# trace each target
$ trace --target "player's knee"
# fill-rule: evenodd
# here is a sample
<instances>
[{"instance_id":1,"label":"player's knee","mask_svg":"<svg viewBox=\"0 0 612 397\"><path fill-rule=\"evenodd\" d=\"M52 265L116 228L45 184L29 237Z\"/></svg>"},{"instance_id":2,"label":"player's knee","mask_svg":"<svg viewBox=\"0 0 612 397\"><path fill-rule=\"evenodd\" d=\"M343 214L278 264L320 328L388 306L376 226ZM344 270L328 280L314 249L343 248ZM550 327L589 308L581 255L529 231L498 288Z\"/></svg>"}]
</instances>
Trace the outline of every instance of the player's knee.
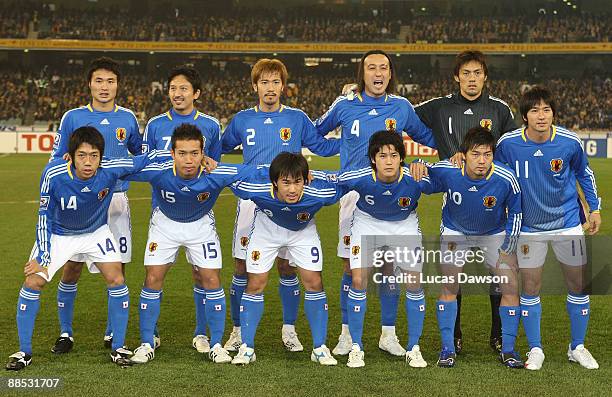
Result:
<instances>
[{"instance_id":1,"label":"player's knee","mask_svg":"<svg viewBox=\"0 0 612 397\"><path fill-rule=\"evenodd\" d=\"M31 289L40 291L41 290L42 290L47 283L47 281L40 276L35 274L27 276L24 282L24 287Z\"/></svg>"},{"instance_id":2,"label":"player's knee","mask_svg":"<svg viewBox=\"0 0 612 397\"><path fill-rule=\"evenodd\" d=\"M296 273L295 268L291 266L290 267L289 260L280 258L277 258L276 262L277 264L277 268L280 276L286 277L295 275Z\"/></svg>"},{"instance_id":3,"label":"player's knee","mask_svg":"<svg viewBox=\"0 0 612 397\"><path fill-rule=\"evenodd\" d=\"M72 284L77 282L80 277L83 265L82 263L77 263L69 262L64 265L61 280L63 282Z\"/></svg>"},{"instance_id":4,"label":"player's knee","mask_svg":"<svg viewBox=\"0 0 612 397\"><path fill-rule=\"evenodd\" d=\"M192 274L194 282L198 285L202 286L202 277L201 277L197 267L196 266L192 266Z\"/></svg>"},{"instance_id":5,"label":"player's knee","mask_svg":"<svg viewBox=\"0 0 612 397\"><path fill-rule=\"evenodd\" d=\"M246 261L242 259L235 258L235 269L234 274L236 275L243 276L247 274L246 267Z\"/></svg>"},{"instance_id":6,"label":"player's knee","mask_svg":"<svg viewBox=\"0 0 612 397\"><path fill-rule=\"evenodd\" d=\"M119 286L125 284L125 279L123 275L119 270L118 272L114 273L108 275L106 280L109 287L114 287Z\"/></svg>"},{"instance_id":7,"label":"player's knee","mask_svg":"<svg viewBox=\"0 0 612 397\"><path fill-rule=\"evenodd\" d=\"M359 272L357 273L353 272L352 279L352 287L355 289L362 290L366 288L367 286L367 279Z\"/></svg>"},{"instance_id":8,"label":"player's knee","mask_svg":"<svg viewBox=\"0 0 612 397\"><path fill-rule=\"evenodd\" d=\"M349 259L345 258L342 258L343 270L345 274L350 275L351 275L350 263Z\"/></svg>"},{"instance_id":9,"label":"player's knee","mask_svg":"<svg viewBox=\"0 0 612 397\"><path fill-rule=\"evenodd\" d=\"M206 272L206 274L199 274L200 281L200 285L206 289L216 289L220 288L220 278L218 273L214 272Z\"/></svg>"},{"instance_id":10,"label":"player's knee","mask_svg":"<svg viewBox=\"0 0 612 397\"><path fill-rule=\"evenodd\" d=\"M151 289L159 290L163 287L164 276L155 272L147 272L145 279L145 287Z\"/></svg>"}]
</instances>

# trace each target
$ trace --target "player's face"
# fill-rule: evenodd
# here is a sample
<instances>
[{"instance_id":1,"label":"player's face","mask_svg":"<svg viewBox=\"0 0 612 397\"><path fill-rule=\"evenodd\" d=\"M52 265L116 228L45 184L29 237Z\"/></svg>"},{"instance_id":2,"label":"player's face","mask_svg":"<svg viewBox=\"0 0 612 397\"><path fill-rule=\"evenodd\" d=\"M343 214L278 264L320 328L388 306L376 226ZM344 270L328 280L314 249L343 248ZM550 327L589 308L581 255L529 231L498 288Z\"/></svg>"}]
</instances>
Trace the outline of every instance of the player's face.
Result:
<instances>
[{"instance_id":1,"label":"player's face","mask_svg":"<svg viewBox=\"0 0 612 397\"><path fill-rule=\"evenodd\" d=\"M370 96L375 97L379 97L385 94L387 88L391 77L391 71L388 58L382 54L371 54L364 59L364 77L365 93Z\"/></svg>"},{"instance_id":2,"label":"player's face","mask_svg":"<svg viewBox=\"0 0 612 397\"><path fill-rule=\"evenodd\" d=\"M201 93L200 90L194 91L192 84L183 75L179 75L170 80L169 91L169 97L173 107L179 114L185 113L186 114L190 113L193 109L194 101L198 99Z\"/></svg>"},{"instance_id":3,"label":"player's face","mask_svg":"<svg viewBox=\"0 0 612 397\"><path fill-rule=\"evenodd\" d=\"M474 179L480 179L486 177L490 171L493 160L493 152L491 146L481 145L473 148L466 153L465 158L465 165L468 176Z\"/></svg>"},{"instance_id":4,"label":"player's face","mask_svg":"<svg viewBox=\"0 0 612 397\"><path fill-rule=\"evenodd\" d=\"M469 61L460 67L459 74L458 76L454 76L455 80L459 83L461 95L468 99L475 99L481 95L487 76L486 77L482 64L476 61Z\"/></svg>"},{"instance_id":5,"label":"player's face","mask_svg":"<svg viewBox=\"0 0 612 397\"><path fill-rule=\"evenodd\" d=\"M283 85L280 73L276 72L269 73L263 73L255 86L253 85L254 90L256 91L259 97L260 105L269 107L273 107L280 104L280 100L283 89Z\"/></svg>"},{"instance_id":6,"label":"player's face","mask_svg":"<svg viewBox=\"0 0 612 397\"><path fill-rule=\"evenodd\" d=\"M195 177L199 171L200 165L203 158L203 154L200 141L196 140L176 140L176 147L171 152L172 156L174 160L177 173L182 179L189 179Z\"/></svg>"},{"instance_id":7,"label":"player's face","mask_svg":"<svg viewBox=\"0 0 612 397\"><path fill-rule=\"evenodd\" d=\"M402 159L395 147L391 145L386 145L381 148L375 156L376 174L378 179L386 183L395 181L399 177L400 165Z\"/></svg>"},{"instance_id":8,"label":"player's face","mask_svg":"<svg viewBox=\"0 0 612 397\"><path fill-rule=\"evenodd\" d=\"M530 130L541 134L545 134L549 132L552 125L554 116L552 108L547 104L543 101L541 101L537 104L527 112L526 122Z\"/></svg>"},{"instance_id":9,"label":"player's face","mask_svg":"<svg viewBox=\"0 0 612 397\"><path fill-rule=\"evenodd\" d=\"M99 69L93 72L92 77L89 83L90 90L94 101L102 104L106 104L115 100L117 94L118 84L117 75L111 71L104 69Z\"/></svg>"},{"instance_id":10,"label":"player's face","mask_svg":"<svg viewBox=\"0 0 612 397\"><path fill-rule=\"evenodd\" d=\"M277 195L278 199L282 201L290 204L298 202L298 201L302 194L304 187L304 181L302 177L294 178L290 176L281 176L275 185L277 189Z\"/></svg>"},{"instance_id":11,"label":"player's face","mask_svg":"<svg viewBox=\"0 0 612 397\"><path fill-rule=\"evenodd\" d=\"M88 143L83 143L78 147L72 160L76 171L76 175L79 179L86 180L94 176L100 164L101 158L100 151L92 146Z\"/></svg>"}]
</instances>

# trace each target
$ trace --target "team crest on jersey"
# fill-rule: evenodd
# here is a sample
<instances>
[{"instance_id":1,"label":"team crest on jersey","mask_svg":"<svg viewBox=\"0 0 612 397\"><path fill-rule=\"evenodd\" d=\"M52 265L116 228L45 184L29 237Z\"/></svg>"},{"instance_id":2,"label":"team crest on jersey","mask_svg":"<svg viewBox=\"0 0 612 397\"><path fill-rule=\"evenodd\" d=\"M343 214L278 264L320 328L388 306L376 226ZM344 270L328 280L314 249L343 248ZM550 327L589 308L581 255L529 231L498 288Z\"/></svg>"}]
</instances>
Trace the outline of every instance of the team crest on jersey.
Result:
<instances>
[{"instance_id":1,"label":"team crest on jersey","mask_svg":"<svg viewBox=\"0 0 612 397\"><path fill-rule=\"evenodd\" d=\"M125 128L121 127L120 127L116 129L116 136L119 141L122 142L126 139L127 133Z\"/></svg>"},{"instance_id":2,"label":"team crest on jersey","mask_svg":"<svg viewBox=\"0 0 612 397\"><path fill-rule=\"evenodd\" d=\"M158 246L158 244L154 242L151 242L148 247L150 252L155 252Z\"/></svg>"},{"instance_id":3,"label":"team crest on jersey","mask_svg":"<svg viewBox=\"0 0 612 397\"><path fill-rule=\"evenodd\" d=\"M202 192L204 193L200 193L197 195L197 199L199 202L203 202L206 201L210 197L210 193L208 192Z\"/></svg>"},{"instance_id":4,"label":"team crest on jersey","mask_svg":"<svg viewBox=\"0 0 612 397\"><path fill-rule=\"evenodd\" d=\"M387 118L389 119L385 119L385 126L386 130L390 131L392 130L396 130L397 123L396 119L392 118Z\"/></svg>"},{"instance_id":5,"label":"team crest on jersey","mask_svg":"<svg viewBox=\"0 0 612 397\"><path fill-rule=\"evenodd\" d=\"M98 198L100 201L104 199L108 194L109 192L109 188L106 188L102 190L98 193Z\"/></svg>"},{"instance_id":6,"label":"team crest on jersey","mask_svg":"<svg viewBox=\"0 0 612 397\"><path fill-rule=\"evenodd\" d=\"M291 137L291 128L281 128L280 131L280 135L281 139L285 142L289 141Z\"/></svg>"},{"instance_id":7,"label":"team crest on jersey","mask_svg":"<svg viewBox=\"0 0 612 397\"><path fill-rule=\"evenodd\" d=\"M490 119L481 119L480 122L480 126L489 130L490 131L492 127L492 120Z\"/></svg>"},{"instance_id":8,"label":"team crest on jersey","mask_svg":"<svg viewBox=\"0 0 612 397\"><path fill-rule=\"evenodd\" d=\"M449 242L448 245L448 249L449 251L453 251L456 250L457 246L456 242Z\"/></svg>"},{"instance_id":9,"label":"team crest on jersey","mask_svg":"<svg viewBox=\"0 0 612 397\"><path fill-rule=\"evenodd\" d=\"M529 252L529 245L525 244L524 243L521 247L521 252L524 254L522 255L527 255Z\"/></svg>"},{"instance_id":10,"label":"team crest on jersey","mask_svg":"<svg viewBox=\"0 0 612 397\"><path fill-rule=\"evenodd\" d=\"M252 251L252 252L251 256L253 261L258 261L260 258L260 252L258 251Z\"/></svg>"},{"instance_id":11,"label":"team crest on jersey","mask_svg":"<svg viewBox=\"0 0 612 397\"><path fill-rule=\"evenodd\" d=\"M349 235L345 235L344 237L343 235L343 242L345 246L349 246L350 244L350 237Z\"/></svg>"},{"instance_id":12,"label":"team crest on jersey","mask_svg":"<svg viewBox=\"0 0 612 397\"><path fill-rule=\"evenodd\" d=\"M495 206L497 200L495 196L485 196L483 199L483 205L487 208L491 208Z\"/></svg>"},{"instance_id":13,"label":"team crest on jersey","mask_svg":"<svg viewBox=\"0 0 612 397\"><path fill-rule=\"evenodd\" d=\"M310 218L310 213L306 212L301 212L297 214L297 217L298 221L303 222L305 222L309 220Z\"/></svg>"},{"instance_id":14,"label":"team crest on jersey","mask_svg":"<svg viewBox=\"0 0 612 397\"><path fill-rule=\"evenodd\" d=\"M358 246L353 246L351 251L352 253L352 255L358 255L360 251L360 246L356 245Z\"/></svg>"},{"instance_id":15,"label":"team crest on jersey","mask_svg":"<svg viewBox=\"0 0 612 397\"><path fill-rule=\"evenodd\" d=\"M409 197L400 197L398 200L398 205L403 208L405 208L409 206L411 202L411 198Z\"/></svg>"},{"instance_id":16,"label":"team crest on jersey","mask_svg":"<svg viewBox=\"0 0 612 397\"><path fill-rule=\"evenodd\" d=\"M240 242L241 246L246 247L248 245L249 239L248 237L244 236L240 238Z\"/></svg>"},{"instance_id":17,"label":"team crest on jersey","mask_svg":"<svg viewBox=\"0 0 612 397\"><path fill-rule=\"evenodd\" d=\"M560 172L563 166L563 160L561 159L552 159L550 162L551 170L556 173Z\"/></svg>"}]
</instances>

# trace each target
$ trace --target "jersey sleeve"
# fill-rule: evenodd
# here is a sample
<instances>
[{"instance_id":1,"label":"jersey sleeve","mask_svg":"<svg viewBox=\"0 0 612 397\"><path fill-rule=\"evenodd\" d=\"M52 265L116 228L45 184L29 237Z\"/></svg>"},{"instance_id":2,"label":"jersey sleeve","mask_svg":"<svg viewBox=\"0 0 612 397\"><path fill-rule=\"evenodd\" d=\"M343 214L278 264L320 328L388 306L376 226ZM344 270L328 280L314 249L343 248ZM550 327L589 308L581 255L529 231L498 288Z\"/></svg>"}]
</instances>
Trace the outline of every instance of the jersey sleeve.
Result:
<instances>
[{"instance_id":1,"label":"jersey sleeve","mask_svg":"<svg viewBox=\"0 0 612 397\"><path fill-rule=\"evenodd\" d=\"M352 190L356 190L358 183L363 175L371 175L372 169L368 167L356 170L346 171L341 171L337 178L337 183L348 191Z\"/></svg>"},{"instance_id":2,"label":"jersey sleeve","mask_svg":"<svg viewBox=\"0 0 612 397\"><path fill-rule=\"evenodd\" d=\"M498 141L498 143L495 150L494 156L494 160L504 164L512 168L506 155L506 144L502 141Z\"/></svg>"},{"instance_id":3,"label":"jersey sleeve","mask_svg":"<svg viewBox=\"0 0 612 397\"><path fill-rule=\"evenodd\" d=\"M127 143L127 147L129 151L132 155L138 155L145 152L143 150L143 137L140 133L138 122L134 114L130 112L130 122L128 139Z\"/></svg>"},{"instance_id":4,"label":"jersey sleeve","mask_svg":"<svg viewBox=\"0 0 612 397\"><path fill-rule=\"evenodd\" d=\"M435 108L435 101L430 100L417 105L413 108L415 112L424 125L425 125L431 129L433 124L432 120Z\"/></svg>"},{"instance_id":5,"label":"jersey sleeve","mask_svg":"<svg viewBox=\"0 0 612 397\"><path fill-rule=\"evenodd\" d=\"M511 110L507 105L503 104L501 119L502 121L501 135L502 135L507 132L515 130L517 127Z\"/></svg>"},{"instance_id":6,"label":"jersey sleeve","mask_svg":"<svg viewBox=\"0 0 612 397\"><path fill-rule=\"evenodd\" d=\"M142 144L142 154L146 153L155 148L155 129L152 124L152 120L150 120L145 127Z\"/></svg>"},{"instance_id":7,"label":"jersey sleeve","mask_svg":"<svg viewBox=\"0 0 612 397\"><path fill-rule=\"evenodd\" d=\"M174 163L170 161L165 163L159 163L155 162L151 163L138 172L128 175L122 179L132 181L147 182L151 182L166 169Z\"/></svg>"},{"instance_id":8,"label":"jersey sleeve","mask_svg":"<svg viewBox=\"0 0 612 397\"><path fill-rule=\"evenodd\" d=\"M213 159L219 163L221 156L222 152L221 141L221 128L219 123L215 122L211 128L211 132L210 143L208 150L207 156Z\"/></svg>"},{"instance_id":9,"label":"jersey sleeve","mask_svg":"<svg viewBox=\"0 0 612 397\"><path fill-rule=\"evenodd\" d=\"M581 146L577 142L570 163L570 167L574 174L583 191L591 212L601 209L601 199L598 194L594 173L589 166L588 159Z\"/></svg>"},{"instance_id":10,"label":"jersey sleeve","mask_svg":"<svg viewBox=\"0 0 612 397\"><path fill-rule=\"evenodd\" d=\"M435 149L437 148L432 130L420 120L411 104L408 103L405 109L406 113L406 122L404 126L402 126L402 130L408 134L412 139L418 143L429 147Z\"/></svg>"},{"instance_id":11,"label":"jersey sleeve","mask_svg":"<svg viewBox=\"0 0 612 397\"><path fill-rule=\"evenodd\" d=\"M53 186L51 177L58 168L47 166L41 175L40 184L40 196L38 216L38 220L36 228L36 240L37 254L36 259L39 264L45 268L49 265L51 260L50 256L51 246L51 233L50 226L53 222L54 207L55 203L52 196Z\"/></svg>"},{"instance_id":12,"label":"jersey sleeve","mask_svg":"<svg viewBox=\"0 0 612 397\"><path fill-rule=\"evenodd\" d=\"M516 252L517 244L520 233L522 222L522 214L521 193L519 183L513 175L510 182L510 189L506 203L507 211L507 222L505 230L506 233L504 241L500 248L507 253L512 253Z\"/></svg>"},{"instance_id":13,"label":"jersey sleeve","mask_svg":"<svg viewBox=\"0 0 612 397\"><path fill-rule=\"evenodd\" d=\"M234 183L249 179L253 175L260 173L260 171L257 166L237 164L219 163L216 168L210 175L214 180L216 185L221 189Z\"/></svg>"},{"instance_id":14,"label":"jersey sleeve","mask_svg":"<svg viewBox=\"0 0 612 397\"><path fill-rule=\"evenodd\" d=\"M327 112L317 119L314 124L320 136L325 136L331 131L335 129L339 126L339 119L338 115L340 106L340 101L345 98L341 96L337 98L327 111Z\"/></svg>"},{"instance_id":15,"label":"jersey sleeve","mask_svg":"<svg viewBox=\"0 0 612 397\"><path fill-rule=\"evenodd\" d=\"M64 113L60 122L58 130L55 135L53 148L50 157L49 162L57 159L61 159L68 150L68 143L70 136L74 129L73 112L68 112Z\"/></svg>"},{"instance_id":16,"label":"jersey sleeve","mask_svg":"<svg viewBox=\"0 0 612 397\"><path fill-rule=\"evenodd\" d=\"M317 155L328 157L338 154L340 150L340 139L327 139L319 133L313 122L304 114L302 121L302 146L307 148Z\"/></svg>"},{"instance_id":17,"label":"jersey sleeve","mask_svg":"<svg viewBox=\"0 0 612 397\"><path fill-rule=\"evenodd\" d=\"M149 153L129 158L119 159L108 159L102 161L101 166L103 168L112 176L119 179L124 179L131 175L139 172L152 163L158 158L158 153L155 149L149 152Z\"/></svg>"},{"instance_id":18,"label":"jersey sleeve","mask_svg":"<svg viewBox=\"0 0 612 397\"><path fill-rule=\"evenodd\" d=\"M228 153L232 151L239 145L242 143L239 134L239 129L238 124L239 122L237 114L232 119L228 125L225 129L221 137L221 153Z\"/></svg>"},{"instance_id":19,"label":"jersey sleeve","mask_svg":"<svg viewBox=\"0 0 612 397\"><path fill-rule=\"evenodd\" d=\"M423 193L428 195L443 192L447 189L446 188L444 181L443 169L440 166L436 167L436 164L425 163L428 169L428 176L424 177L418 184L421 189Z\"/></svg>"},{"instance_id":20,"label":"jersey sleeve","mask_svg":"<svg viewBox=\"0 0 612 397\"><path fill-rule=\"evenodd\" d=\"M264 194L270 194L271 188L272 186L269 179L269 168L265 167L263 168L253 167L249 169L255 168L255 172L247 172L229 186L233 193L240 198L246 200L255 198ZM245 170L249 170L247 167Z\"/></svg>"}]
</instances>

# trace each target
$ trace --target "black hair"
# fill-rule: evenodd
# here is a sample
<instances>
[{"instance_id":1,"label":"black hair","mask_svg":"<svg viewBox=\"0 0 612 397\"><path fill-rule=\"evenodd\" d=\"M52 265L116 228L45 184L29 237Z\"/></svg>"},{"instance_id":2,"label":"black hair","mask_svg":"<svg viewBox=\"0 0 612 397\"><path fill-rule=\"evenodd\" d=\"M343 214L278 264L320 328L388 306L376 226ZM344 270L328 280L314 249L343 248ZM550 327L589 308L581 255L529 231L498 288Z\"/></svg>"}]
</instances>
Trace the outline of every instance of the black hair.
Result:
<instances>
[{"instance_id":1,"label":"black hair","mask_svg":"<svg viewBox=\"0 0 612 397\"><path fill-rule=\"evenodd\" d=\"M481 51L471 50L467 50L458 54L455 59L454 76L459 76L459 73L462 66L472 61L480 63L483 69L484 75L487 76L488 72L485 56Z\"/></svg>"},{"instance_id":2,"label":"black hair","mask_svg":"<svg viewBox=\"0 0 612 397\"><path fill-rule=\"evenodd\" d=\"M169 89L171 81L176 77L180 75L184 76L186 79L192 86L194 93L201 90L201 78L199 72L194 68L190 66L184 65L180 65L173 68L168 75L167 84L168 89Z\"/></svg>"},{"instance_id":3,"label":"black hair","mask_svg":"<svg viewBox=\"0 0 612 397\"><path fill-rule=\"evenodd\" d=\"M182 123L174 129L171 138L171 146L172 150L175 150L177 141L183 141L194 140L200 142L200 147L204 152L204 138L200 129L194 125L186 123Z\"/></svg>"},{"instance_id":4,"label":"black hair","mask_svg":"<svg viewBox=\"0 0 612 397\"><path fill-rule=\"evenodd\" d=\"M404 159L406 155L406 149L403 142L403 138L393 130L390 131L382 130L375 133L370 137L368 149L368 155L372 168L376 170L375 158L377 153L379 153L382 148L386 146L393 146L400 156L401 160L400 166L405 166Z\"/></svg>"},{"instance_id":5,"label":"black hair","mask_svg":"<svg viewBox=\"0 0 612 397\"><path fill-rule=\"evenodd\" d=\"M388 59L391 76L387 87L385 91L389 94L395 92L395 72L392 60L390 56L385 52L381 50L370 50L362 56L358 65L357 77L358 85L358 89L360 93L365 89L364 70L365 64L365 60L369 55L373 55L377 54L384 55Z\"/></svg>"},{"instance_id":6,"label":"black hair","mask_svg":"<svg viewBox=\"0 0 612 397\"><path fill-rule=\"evenodd\" d=\"M554 99L550 91L546 88L542 86L536 85L524 92L519 101L519 107L523 120L527 125L527 113L533 108L541 102L543 102L551 108L553 113L553 118L556 114L556 104Z\"/></svg>"},{"instance_id":7,"label":"black hair","mask_svg":"<svg viewBox=\"0 0 612 397\"><path fill-rule=\"evenodd\" d=\"M481 126L477 126L469 129L460 147L460 151L464 154L473 149L479 146L489 146L491 149L493 154L495 153L496 143L495 138L491 132L486 128Z\"/></svg>"},{"instance_id":8,"label":"black hair","mask_svg":"<svg viewBox=\"0 0 612 397\"><path fill-rule=\"evenodd\" d=\"M309 167L306 158L301 154L286 152L282 152L276 156L270 165L269 173L270 179L276 189L278 180L284 177L290 177L296 179L301 177L306 185L308 182Z\"/></svg>"},{"instance_id":9,"label":"black hair","mask_svg":"<svg viewBox=\"0 0 612 397\"><path fill-rule=\"evenodd\" d=\"M89 126L83 126L74 130L70 137L68 145L68 152L72 160L74 161L76 152L81 145L86 143L90 145L94 148L100 150L100 156L101 158L104 154L105 143L102 135L95 127Z\"/></svg>"},{"instance_id":10,"label":"black hair","mask_svg":"<svg viewBox=\"0 0 612 397\"><path fill-rule=\"evenodd\" d=\"M113 72L117 77L117 82L121 81L121 73L120 68L118 62L108 57L101 57L95 59L90 63L87 75L88 82L91 82L92 77L94 72L101 69L107 70Z\"/></svg>"}]
</instances>

